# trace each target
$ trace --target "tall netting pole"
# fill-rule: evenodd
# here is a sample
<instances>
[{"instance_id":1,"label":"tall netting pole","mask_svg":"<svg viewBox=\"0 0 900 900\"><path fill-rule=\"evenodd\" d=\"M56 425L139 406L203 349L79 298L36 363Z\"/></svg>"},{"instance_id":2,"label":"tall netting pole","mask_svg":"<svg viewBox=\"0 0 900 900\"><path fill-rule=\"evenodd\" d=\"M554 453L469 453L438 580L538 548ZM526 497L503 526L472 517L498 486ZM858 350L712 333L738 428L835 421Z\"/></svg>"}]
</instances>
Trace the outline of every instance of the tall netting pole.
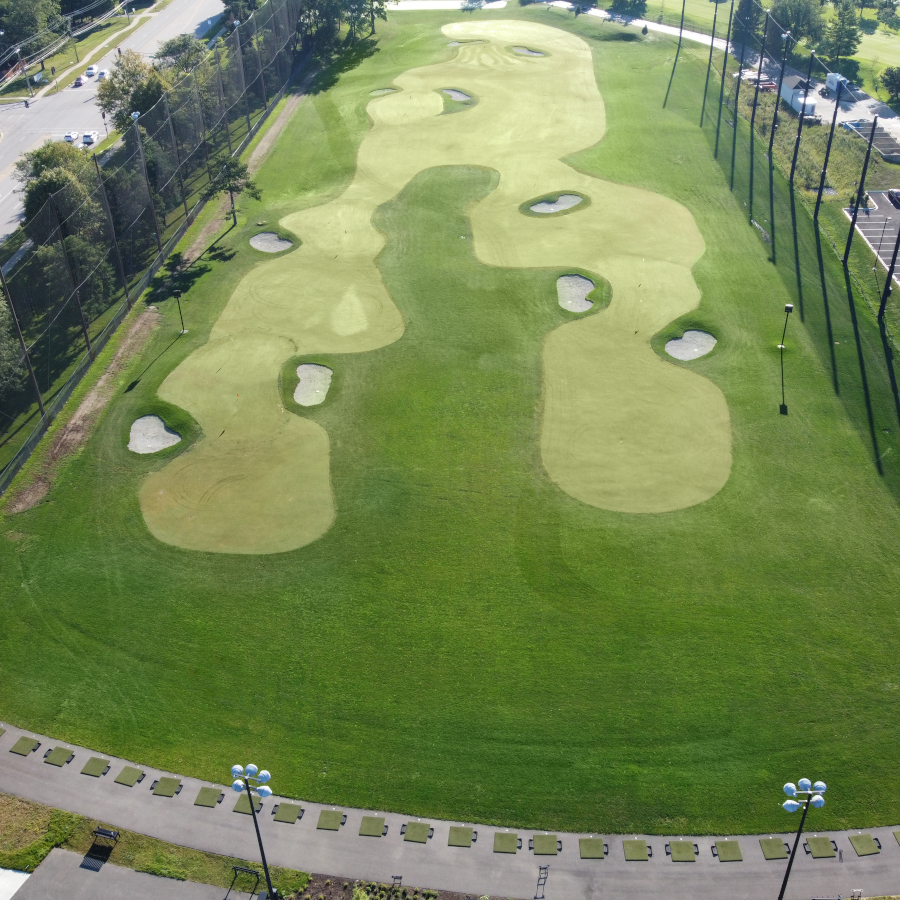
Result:
<instances>
[{"instance_id":1,"label":"tall netting pole","mask_svg":"<svg viewBox=\"0 0 900 900\"><path fill-rule=\"evenodd\" d=\"M725 79L731 40L734 4L734 0L731 1L725 48L723 60L718 111L717 120L714 158L717 159L718 154L723 101L724 95Z\"/></svg>"},{"instance_id":2,"label":"tall netting pole","mask_svg":"<svg viewBox=\"0 0 900 900\"><path fill-rule=\"evenodd\" d=\"M182 199L186 220L189 215L187 200L187 195L181 169L181 161L169 107L167 94L163 93L162 99L164 104L164 109L176 164L176 172L179 181L182 197Z\"/></svg>"},{"instance_id":3,"label":"tall netting pole","mask_svg":"<svg viewBox=\"0 0 900 900\"><path fill-rule=\"evenodd\" d=\"M705 110L709 81L713 54L715 45L716 27L718 8L719 4L716 1L715 5L709 56L702 103L701 109L700 126L702 129L704 118ZM727 44L726 46L726 56L727 54Z\"/></svg>"},{"instance_id":4,"label":"tall netting pole","mask_svg":"<svg viewBox=\"0 0 900 900\"><path fill-rule=\"evenodd\" d=\"M812 71L815 59L815 52L811 51L808 70L804 88L803 105L798 117L798 127L789 179L792 190L800 145L804 119L806 114L806 109Z\"/></svg>"},{"instance_id":5,"label":"tall netting pole","mask_svg":"<svg viewBox=\"0 0 900 900\"><path fill-rule=\"evenodd\" d=\"M745 56L746 42L742 41L735 95L734 124L733 130L732 151L730 175L730 190L734 191L737 134L738 130L739 112L739 99L741 86L743 79L743 71Z\"/></svg>"},{"instance_id":6,"label":"tall netting pole","mask_svg":"<svg viewBox=\"0 0 900 900\"><path fill-rule=\"evenodd\" d=\"M851 248L857 220L859 208L863 201L865 194L865 183L870 157L878 120L876 115L873 120L859 184L853 211L850 228L846 244L842 262L846 266Z\"/></svg>"},{"instance_id":7,"label":"tall netting pole","mask_svg":"<svg viewBox=\"0 0 900 900\"><path fill-rule=\"evenodd\" d=\"M11 292L8 287L0 266L0 286L2 286L15 328L22 352L29 374L32 385L41 414L42 418L46 419L46 412L40 390L21 328L17 312L14 306Z\"/></svg>"},{"instance_id":8,"label":"tall netting pole","mask_svg":"<svg viewBox=\"0 0 900 900\"><path fill-rule=\"evenodd\" d=\"M840 106L840 101L842 90L842 82L838 81L838 86L834 113L827 143L823 167L821 172L820 183L813 217L814 221L818 221L819 212L821 204L821 200L825 185L827 172L837 116Z\"/></svg>"},{"instance_id":9,"label":"tall netting pole","mask_svg":"<svg viewBox=\"0 0 900 900\"><path fill-rule=\"evenodd\" d=\"M132 304L127 279L115 230L114 222L96 154L92 156L95 167L99 187L98 191L107 220L114 248L117 270L122 283L127 306L130 310Z\"/></svg>"},{"instance_id":10,"label":"tall netting pole","mask_svg":"<svg viewBox=\"0 0 900 900\"><path fill-rule=\"evenodd\" d=\"M755 167L755 124L763 65L765 57L768 25L771 15L767 12L759 61L750 126L750 156L749 179L749 216L751 223L753 219L754 179Z\"/></svg>"},{"instance_id":11,"label":"tall netting pole","mask_svg":"<svg viewBox=\"0 0 900 900\"><path fill-rule=\"evenodd\" d=\"M140 131L136 120L132 126L134 130L139 160L147 191L148 201L154 222L156 243L157 243L159 253L162 253L162 248L161 235L157 213L147 169Z\"/></svg>"}]
</instances>

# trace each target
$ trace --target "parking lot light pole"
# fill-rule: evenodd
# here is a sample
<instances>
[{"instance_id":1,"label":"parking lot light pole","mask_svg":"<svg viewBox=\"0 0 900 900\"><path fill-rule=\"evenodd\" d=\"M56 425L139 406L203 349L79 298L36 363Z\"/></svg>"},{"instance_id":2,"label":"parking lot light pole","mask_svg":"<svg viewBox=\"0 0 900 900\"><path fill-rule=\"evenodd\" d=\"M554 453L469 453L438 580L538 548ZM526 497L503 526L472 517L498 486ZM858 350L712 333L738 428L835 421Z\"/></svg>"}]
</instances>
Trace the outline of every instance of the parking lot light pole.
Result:
<instances>
[{"instance_id":1,"label":"parking lot light pole","mask_svg":"<svg viewBox=\"0 0 900 900\"><path fill-rule=\"evenodd\" d=\"M825 800L823 796L826 790L826 784L820 780L813 784L807 779L803 778L796 785L789 783L785 784L783 789L790 799L781 804L787 812L795 812L802 807L803 812L785 874L778 900L783 900L791 871L807 814L810 806L817 808L824 806ZM806 798L805 803L794 799L803 794Z\"/></svg>"},{"instance_id":2,"label":"parking lot light pole","mask_svg":"<svg viewBox=\"0 0 900 900\"><path fill-rule=\"evenodd\" d=\"M236 793L241 793L246 789L257 837L268 890L268 896L265 900L278 900L278 894L272 885L257 819L253 793L255 792L261 797L268 797L272 795L272 790L266 785L272 776L265 770L259 771L257 766L250 764L245 767L235 764L231 770L232 776L235 780L231 786Z\"/></svg>"}]
</instances>

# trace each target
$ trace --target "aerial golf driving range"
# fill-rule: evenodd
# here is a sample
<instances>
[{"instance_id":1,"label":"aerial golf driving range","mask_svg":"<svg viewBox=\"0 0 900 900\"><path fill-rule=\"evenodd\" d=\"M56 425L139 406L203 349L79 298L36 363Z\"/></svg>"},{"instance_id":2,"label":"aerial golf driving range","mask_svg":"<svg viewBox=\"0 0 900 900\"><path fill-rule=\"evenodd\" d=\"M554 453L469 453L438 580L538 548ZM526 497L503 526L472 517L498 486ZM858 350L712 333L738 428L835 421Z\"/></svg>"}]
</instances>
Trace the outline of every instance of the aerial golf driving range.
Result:
<instances>
[{"instance_id":1,"label":"aerial golf driving range","mask_svg":"<svg viewBox=\"0 0 900 900\"><path fill-rule=\"evenodd\" d=\"M481 11L391 12L351 65L322 65L256 175L263 199L240 198L237 227L219 226L184 281L185 336L172 303L149 295L163 319L126 371L84 448L66 463L42 503L4 517L0 551L7 620L0 708L8 719L80 744L206 779L240 746L263 749L285 796L511 827L647 833L760 832L774 828L782 773L807 765L837 789L816 820L820 828L900 821L893 748L900 734L896 677L898 484L875 466L852 400L838 395L799 314L784 341L789 415L779 415L783 308L792 298L697 124L707 50L686 51L664 110L675 45L670 38L540 5ZM253 686L251 710L234 711L239 686Z\"/></svg>"}]
</instances>

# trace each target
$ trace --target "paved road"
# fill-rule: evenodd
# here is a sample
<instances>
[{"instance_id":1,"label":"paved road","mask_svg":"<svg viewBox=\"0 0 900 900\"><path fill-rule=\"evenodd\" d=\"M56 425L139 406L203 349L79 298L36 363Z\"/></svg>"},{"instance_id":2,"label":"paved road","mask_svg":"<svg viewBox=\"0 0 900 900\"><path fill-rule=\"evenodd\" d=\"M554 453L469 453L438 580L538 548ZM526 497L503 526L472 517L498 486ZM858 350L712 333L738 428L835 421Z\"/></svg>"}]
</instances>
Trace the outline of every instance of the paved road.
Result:
<instances>
[{"instance_id":1,"label":"paved road","mask_svg":"<svg viewBox=\"0 0 900 900\"><path fill-rule=\"evenodd\" d=\"M227 893L227 900L249 900L250 895L209 885L165 879L107 863L97 868L88 860L86 865L82 865L85 858L78 854L57 848L53 850L14 896L15 900L126 900L223 900Z\"/></svg>"},{"instance_id":2,"label":"paved road","mask_svg":"<svg viewBox=\"0 0 900 900\"><path fill-rule=\"evenodd\" d=\"M25 110L23 103L0 108L0 130L3 136L0 142L0 243L19 225L21 213L21 198L14 190L20 186L12 177L13 165L21 154L39 145L48 138L61 139L65 132L72 130L84 131L95 130L104 136L104 126L100 113L95 104L96 82L93 78L82 88L67 88L58 93L49 93ZM149 21L121 43L122 49L131 49L146 56L153 54L161 42L182 33L204 34L208 27L208 21L220 15L223 7L222 0L174 0L167 8L153 15ZM110 68L117 48L112 46L101 60L91 59L102 68Z\"/></svg>"},{"instance_id":3,"label":"paved road","mask_svg":"<svg viewBox=\"0 0 900 900\"><path fill-rule=\"evenodd\" d=\"M673 863L664 850L669 837L644 836L654 852L646 862L626 862L621 836L604 836L610 851L605 859L580 859L578 839L589 835L557 834L564 847L558 856L535 856L529 849L529 839L540 832L519 831L523 846L517 853L493 853L495 826L429 820L435 834L424 845L403 840L400 827L415 819L398 813L344 809L348 821L336 832L317 829L320 812L333 807L303 802L304 815L294 824L275 823L272 814L279 798L264 800L260 826L269 862L302 870L390 883L392 875L402 875L406 885L525 899L534 896L539 864L550 864L546 900L646 900L647 896L678 900L769 900L778 893L786 862L765 860L756 835L738 838L743 861L721 863L710 852L716 837L693 837L700 851L694 863ZM136 831L177 844L256 861L258 852L250 818L234 812L235 795L226 787L224 801L212 809L193 805L201 787L214 785L182 777L182 791L172 798L152 795L151 785L162 773L141 764L145 779L130 789L114 782L127 761L103 755L112 764L108 774L97 779L80 773L93 752L9 727L0 739L0 791L96 818L111 826ZM884 847L880 853L858 858L845 832L824 833L836 841L841 856L817 860L799 850L786 900L844 895L861 888L866 896L895 894L900 880L900 849L890 827L869 829ZM478 831L476 842L469 849L448 846L450 825L469 824ZM383 815L389 832L384 837L366 837L359 834L363 814ZM60 768L43 763L45 750L63 745L75 753L71 763ZM8 751L25 733L41 742L39 750L24 758ZM773 804L784 798L776 787ZM785 813L785 824L798 822ZM222 760L225 772L231 760ZM808 823L815 825L813 809Z\"/></svg>"}]
</instances>

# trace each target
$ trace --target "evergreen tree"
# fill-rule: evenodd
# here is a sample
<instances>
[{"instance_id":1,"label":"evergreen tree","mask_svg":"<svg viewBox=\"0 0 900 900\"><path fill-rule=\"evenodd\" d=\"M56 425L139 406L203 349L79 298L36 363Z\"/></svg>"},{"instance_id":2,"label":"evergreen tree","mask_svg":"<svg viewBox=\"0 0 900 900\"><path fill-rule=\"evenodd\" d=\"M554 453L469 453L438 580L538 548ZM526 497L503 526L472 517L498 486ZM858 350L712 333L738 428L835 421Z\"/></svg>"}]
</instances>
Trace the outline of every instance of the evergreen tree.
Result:
<instances>
[{"instance_id":1,"label":"evergreen tree","mask_svg":"<svg viewBox=\"0 0 900 900\"><path fill-rule=\"evenodd\" d=\"M732 42L736 45L745 44L749 47L755 48L758 44L761 33L763 14L762 9L755 0L739 0L735 11Z\"/></svg>"},{"instance_id":2,"label":"evergreen tree","mask_svg":"<svg viewBox=\"0 0 900 900\"><path fill-rule=\"evenodd\" d=\"M858 48L861 41L861 32L859 26L859 18L856 6L855 0L837 0L834 7L834 15L826 30L824 45L826 53L837 68L841 59L852 56Z\"/></svg>"}]
</instances>

